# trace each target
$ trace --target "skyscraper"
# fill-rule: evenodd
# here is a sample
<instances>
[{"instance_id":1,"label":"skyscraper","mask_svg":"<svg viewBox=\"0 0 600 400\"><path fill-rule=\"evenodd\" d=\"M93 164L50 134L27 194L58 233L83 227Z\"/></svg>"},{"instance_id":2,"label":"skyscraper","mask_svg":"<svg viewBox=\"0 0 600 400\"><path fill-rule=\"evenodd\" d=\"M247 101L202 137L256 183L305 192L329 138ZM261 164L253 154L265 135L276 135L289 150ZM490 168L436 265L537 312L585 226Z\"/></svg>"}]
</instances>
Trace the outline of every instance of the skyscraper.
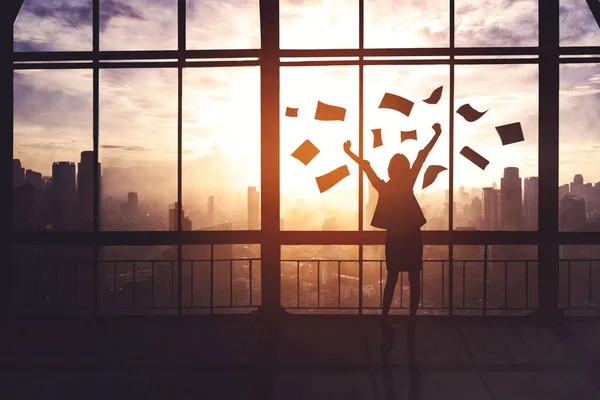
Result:
<instances>
[{"instance_id":1,"label":"skyscraper","mask_svg":"<svg viewBox=\"0 0 600 400\"><path fill-rule=\"evenodd\" d=\"M248 230L256 230L260 229L260 197L259 193L255 187L248 187L247 204Z\"/></svg>"},{"instance_id":2,"label":"skyscraper","mask_svg":"<svg viewBox=\"0 0 600 400\"><path fill-rule=\"evenodd\" d=\"M208 197L207 206L207 220L204 225L212 226L215 222L215 213L214 196L210 196Z\"/></svg>"},{"instance_id":3,"label":"skyscraper","mask_svg":"<svg viewBox=\"0 0 600 400\"><path fill-rule=\"evenodd\" d=\"M504 175L501 179L501 197L502 229L507 230L517 230L521 229L522 211L522 181L520 177L518 168L514 167L508 167L504 169Z\"/></svg>"},{"instance_id":4,"label":"skyscraper","mask_svg":"<svg viewBox=\"0 0 600 400\"><path fill-rule=\"evenodd\" d=\"M176 201L169 209L169 231L178 231L178 216L177 214L178 204ZM185 217L185 212L182 208L181 212L182 220L182 231L192 231L192 225L191 220L187 217ZM136 200L137 202L137 195Z\"/></svg>"},{"instance_id":5,"label":"skyscraper","mask_svg":"<svg viewBox=\"0 0 600 400\"><path fill-rule=\"evenodd\" d=\"M524 224L524 228L528 230L537 230L538 220L538 192L539 182L538 177L529 177L524 179L523 211Z\"/></svg>"},{"instance_id":6,"label":"skyscraper","mask_svg":"<svg viewBox=\"0 0 600 400\"><path fill-rule=\"evenodd\" d=\"M57 230L71 230L75 227L77 199L75 163L64 161L59 162L54 162L52 166L52 182L46 193L46 197L44 203L44 221L46 229Z\"/></svg>"},{"instance_id":7,"label":"skyscraper","mask_svg":"<svg viewBox=\"0 0 600 400\"><path fill-rule=\"evenodd\" d=\"M560 200L559 219L559 229L566 231L580 231L584 229L586 220L585 201L583 198L578 197L568 194Z\"/></svg>"},{"instance_id":8,"label":"skyscraper","mask_svg":"<svg viewBox=\"0 0 600 400\"><path fill-rule=\"evenodd\" d=\"M130 206L130 211L134 213L137 213L138 209L138 193L136 192L129 192L128 195L128 203Z\"/></svg>"},{"instance_id":9,"label":"skyscraper","mask_svg":"<svg viewBox=\"0 0 600 400\"><path fill-rule=\"evenodd\" d=\"M94 155L93 151L82 151L80 161L78 164L77 181L78 215L78 223L79 229L86 230L93 230L94 214L94 182L93 178L94 174ZM98 164L98 187L101 188L100 179L101 174L100 169L100 164Z\"/></svg>"},{"instance_id":10,"label":"skyscraper","mask_svg":"<svg viewBox=\"0 0 600 400\"><path fill-rule=\"evenodd\" d=\"M19 159L13 159L13 186L22 184L25 180L25 175L24 168L22 168L21 163Z\"/></svg>"},{"instance_id":11,"label":"skyscraper","mask_svg":"<svg viewBox=\"0 0 600 400\"><path fill-rule=\"evenodd\" d=\"M486 187L482 189L481 207L482 207L481 217L482 221L482 230L496 230L500 229L501 213L500 190L495 189L492 187Z\"/></svg>"}]
</instances>

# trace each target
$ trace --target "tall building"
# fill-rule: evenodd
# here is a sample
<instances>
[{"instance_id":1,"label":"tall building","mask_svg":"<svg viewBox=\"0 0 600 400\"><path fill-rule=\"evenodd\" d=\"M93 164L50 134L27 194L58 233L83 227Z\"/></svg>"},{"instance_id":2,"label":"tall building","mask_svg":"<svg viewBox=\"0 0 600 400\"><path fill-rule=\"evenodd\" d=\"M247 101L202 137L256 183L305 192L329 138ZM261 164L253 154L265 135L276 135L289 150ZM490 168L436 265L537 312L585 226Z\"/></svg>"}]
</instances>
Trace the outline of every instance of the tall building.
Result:
<instances>
[{"instance_id":1,"label":"tall building","mask_svg":"<svg viewBox=\"0 0 600 400\"><path fill-rule=\"evenodd\" d=\"M468 217L469 225L473 226L477 229L481 229L481 214L482 204L481 199L477 196L473 196L471 200L471 204L470 204Z\"/></svg>"},{"instance_id":2,"label":"tall building","mask_svg":"<svg viewBox=\"0 0 600 400\"><path fill-rule=\"evenodd\" d=\"M94 216L94 182L93 178L94 174L94 151L81 151L80 161L78 164L77 182L78 212L78 223L79 229L86 230L93 230ZM98 162L98 188L101 188L100 178L101 174L100 165ZM99 200L101 197L99 194Z\"/></svg>"},{"instance_id":3,"label":"tall building","mask_svg":"<svg viewBox=\"0 0 600 400\"><path fill-rule=\"evenodd\" d=\"M560 200L559 217L559 229L565 231L579 231L584 230L586 219L586 212L585 199L568 194Z\"/></svg>"},{"instance_id":4,"label":"tall building","mask_svg":"<svg viewBox=\"0 0 600 400\"><path fill-rule=\"evenodd\" d=\"M25 180L33 185L34 188L42 188L44 182L43 181L42 174L39 172L34 171L28 168L25 172Z\"/></svg>"},{"instance_id":5,"label":"tall building","mask_svg":"<svg viewBox=\"0 0 600 400\"><path fill-rule=\"evenodd\" d=\"M518 168L514 167L508 167L504 169L504 175L501 179L501 196L502 230L521 230L522 210L522 181L520 177Z\"/></svg>"},{"instance_id":6,"label":"tall building","mask_svg":"<svg viewBox=\"0 0 600 400\"><path fill-rule=\"evenodd\" d=\"M13 159L13 186L15 185L19 185L25 182L25 173L24 169L21 165L21 163L19 159Z\"/></svg>"},{"instance_id":7,"label":"tall building","mask_svg":"<svg viewBox=\"0 0 600 400\"><path fill-rule=\"evenodd\" d=\"M569 184L566 184L559 186L559 200L563 198L569 193Z\"/></svg>"},{"instance_id":8,"label":"tall building","mask_svg":"<svg viewBox=\"0 0 600 400\"><path fill-rule=\"evenodd\" d=\"M178 206L178 202L175 202L169 209L169 231L178 231L178 218L177 212ZM182 208L181 212L182 218L182 231L192 231L192 224L189 218L185 216L185 212ZM137 195L136 198L137 201Z\"/></svg>"},{"instance_id":9,"label":"tall building","mask_svg":"<svg viewBox=\"0 0 600 400\"><path fill-rule=\"evenodd\" d=\"M260 195L256 188L251 186L252 187L248 187L247 204L248 230L260 230Z\"/></svg>"},{"instance_id":10,"label":"tall building","mask_svg":"<svg viewBox=\"0 0 600 400\"><path fill-rule=\"evenodd\" d=\"M523 208L523 214L524 228L528 230L537 230L538 226L538 204L539 200L538 195L539 181L538 177L529 177L524 179Z\"/></svg>"},{"instance_id":11,"label":"tall building","mask_svg":"<svg viewBox=\"0 0 600 400\"><path fill-rule=\"evenodd\" d=\"M493 188L494 187L486 187L482 189L481 210L481 229L488 231L501 229L500 220L501 222L501 191Z\"/></svg>"},{"instance_id":12,"label":"tall building","mask_svg":"<svg viewBox=\"0 0 600 400\"><path fill-rule=\"evenodd\" d=\"M215 207L214 196L209 196L207 202L207 216L205 225L206 225L210 226L214 224L215 220Z\"/></svg>"},{"instance_id":13,"label":"tall building","mask_svg":"<svg viewBox=\"0 0 600 400\"><path fill-rule=\"evenodd\" d=\"M24 182L13 186L12 190L13 202L12 219L13 217L12 226L14 230L32 230L36 229L35 212L35 197L34 188L32 184L28 182Z\"/></svg>"},{"instance_id":14,"label":"tall building","mask_svg":"<svg viewBox=\"0 0 600 400\"><path fill-rule=\"evenodd\" d=\"M45 228L52 230L70 230L75 229L77 197L75 163L64 161L59 162L54 162L52 166L52 183L46 192L43 216Z\"/></svg>"},{"instance_id":15,"label":"tall building","mask_svg":"<svg viewBox=\"0 0 600 400\"><path fill-rule=\"evenodd\" d=\"M131 211L135 213L137 213L138 209L138 193L136 192L129 192L128 195L128 202L131 208Z\"/></svg>"}]
</instances>

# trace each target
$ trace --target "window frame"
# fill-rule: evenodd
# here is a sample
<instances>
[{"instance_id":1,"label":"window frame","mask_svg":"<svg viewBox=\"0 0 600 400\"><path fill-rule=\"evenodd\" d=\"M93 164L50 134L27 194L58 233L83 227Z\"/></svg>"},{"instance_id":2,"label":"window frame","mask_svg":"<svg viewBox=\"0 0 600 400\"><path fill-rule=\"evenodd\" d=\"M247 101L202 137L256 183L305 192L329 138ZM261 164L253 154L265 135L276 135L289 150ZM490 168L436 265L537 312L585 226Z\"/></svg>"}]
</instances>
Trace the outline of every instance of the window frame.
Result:
<instances>
[{"instance_id":1,"label":"window frame","mask_svg":"<svg viewBox=\"0 0 600 400\"><path fill-rule=\"evenodd\" d=\"M343 244L359 246L359 261L362 261L363 245L384 244L384 232L364 230L364 174L360 173L358 180L358 231L280 231L280 152L279 147L280 113L268 113L273 109L280 110L279 93L280 67L306 66L357 65L359 69L359 156L363 155L363 113L364 65L418 65L441 64L449 67L449 216L448 231L424 231L424 244L449 246L450 262L454 245L506 245L529 244L538 246L539 262L547 264L548 274L540 273L540 282L558 282L558 244L600 244L600 232L559 232L558 227L558 182L559 154L558 129L559 66L563 64L578 63L600 63L600 47L561 47L559 40L559 0L539 0L539 41L537 47L455 47L455 0L449 0L449 48L411 48L381 49L364 47L364 0L359 0L359 43L356 49L299 50L279 48L279 0L259 0L261 49L191 50L186 49L186 0L178 0L178 50L158 51L101 51L99 45L100 25L99 0L93 0L92 51L74 52L14 52L10 41L12 57L5 57L10 64L11 82L14 71L32 69L93 69L93 145L95 169L98 165L99 135L99 70L111 68L178 68L178 136L177 189L179 230L175 231L139 232L99 231L98 173L94 170L94 228L92 232L20 232L9 230L12 245L92 245L95 249L95 261L98 256L98 245L178 245L178 268L181 269L181 246L196 244L260 244L263 269L263 305L267 308L277 308L279 297L280 258L282 245L308 245ZM483 232L455 231L454 226L454 71L456 65L486 65L537 64L539 69L539 133L538 172L539 182L538 231L506 231ZM236 66L260 66L261 83L261 231L182 231L182 77L184 68L229 67ZM550 299L558 289L550 283L546 292L540 286L540 296ZM8 151L12 152L14 115L11 107L11 143ZM330 60L337 57L355 57L355 60ZM289 58L312 58L304 61L294 61ZM373 57L387 57L389 60L377 60ZM10 102L13 94L11 86Z\"/></svg>"}]
</instances>

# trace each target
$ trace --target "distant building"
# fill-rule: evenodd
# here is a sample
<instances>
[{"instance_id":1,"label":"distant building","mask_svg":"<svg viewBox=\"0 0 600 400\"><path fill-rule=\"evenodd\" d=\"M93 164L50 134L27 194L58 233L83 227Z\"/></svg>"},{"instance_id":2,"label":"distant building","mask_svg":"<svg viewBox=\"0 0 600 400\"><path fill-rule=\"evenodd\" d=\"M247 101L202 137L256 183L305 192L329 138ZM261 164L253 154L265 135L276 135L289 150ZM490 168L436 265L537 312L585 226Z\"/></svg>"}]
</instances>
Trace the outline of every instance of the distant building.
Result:
<instances>
[{"instance_id":1,"label":"distant building","mask_svg":"<svg viewBox=\"0 0 600 400\"><path fill-rule=\"evenodd\" d=\"M504 169L504 175L501 179L501 197L502 229L507 230L521 230L522 210L522 181L519 175L519 169L515 167L508 167Z\"/></svg>"},{"instance_id":2,"label":"distant building","mask_svg":"<svg viewBox=\"0 0 600 400\"><path fill-rule=\"evenodd\" d=\"M529 177L524 179L523 211L524 228L528 230L537 230L538 226L538 209L539 197L538 195L539 181L538 177Z\"/></svg>"},{"instance_id":3,"label":"distant building","mask_svg":"<svg viewBox=\"0 0 600 400\"><path fill-rule=\"evenodd\" d=\"M260 195L256 188L251 186L252 187L248 187L247 202L247 213L248 221L247 230L260 230Z\"/></svg>"},{"instance_id":4,"label":"distant building","mask_svg":"<svg viewBox=\"0 0 600 400\"><path fill-rule=\"evenodd\" d=\"M169 209L169 231L178 231L178 204L176 201ZM187 217L185 217L185 212L182 208L181 212L182 220L182 231L192 231L192 224L191 220Z\"/></svg>"},{"instance_id":5,"label":"distant building","mask_svg":"<svg viewBox=\"0 0 600 400\"><path fill-rule=\"evenodd\" d=\"M579 231L584 230L586 221L585 200L579 197L571 195L567 195L560 200L559 219L559 229L565 231Z\"/></svg>"},{"instance_id":6,"label":"distant building","mask_svg":"<svg viewBox=\"0 0 600 400\"><path fill-rule=\"evenodd\" d=\"M86 230L93 230L94 218L94 151L82 151L80 161L78 164L77 183L78 209L78 223L79 229ZM98 187L100 191L101 185L100 179L101 175L100 165L98 162L98 169L97 173L98 179ZM99 194L99 200L101 197Z\"/></svg>"},{"instance_id":7,"label":"distant building","mask_svg":"<svg viewBox=\"0 0 600 400\"><path fill-rule=\"evenodd\" d=\"M48 230L71 230L75 229L77 199L76 180L75 163L64 161L59 162L54 162L52 166L52 182L45 194L44 201L43 214L44 228Z\"/></svg>"},{"instance_id":8,"label":"distant building","mask_svg":"<svg viewBox=\"0 0 600 400\"><path fill-rule=\"evenodd\" d=\"M31 230L36 229L35 212L35 194L33 185L28 182L22 183L13 186L13 204L12 219L13 229L18 230Z\"/></svg>"},{"instance_id":9,"label":"distant building","mask_svg":"<svg viewBox=\"0 0 600 400\"><path fill-rule=\"evenodd\" d=\"M569 184L566 184L559 186L559 200L563 198L569 193Z\"/></svg>"},{"instance_id":10,"label":"distant building","mask_svg":"<svg viewBox=\"0 0 600 400\"><path fill-rule=\"evenodd\" d=\"M214 196L209 196L207 202L207 212L206 223L209 227L215 223L215 203Z\"/></svg>"},{"instance_id":11,"label":"distant building","mask_svg":"<svg viewBox=\"0 0 600 400\"><path fill-rule=\"evenodd\" d=\"M481 216L482 222L481 229L488 231L501 229L500 220L501 222L501 191L493 188L494 187L486 187L482 189L482 196L481 203L482 207L481 212Z\"/></svg>"},{"instance_id":12,"label":"distant building","mask_svg":"<svg viewBox=\"0 0 600 400\"><path fill-rule=\"evenodd\" d=\"M13 186L18 185L19 185L25 182L25 175L24 168L22 168L21 163L19 159L13 159Z\"/></svg>"}]
</instances>

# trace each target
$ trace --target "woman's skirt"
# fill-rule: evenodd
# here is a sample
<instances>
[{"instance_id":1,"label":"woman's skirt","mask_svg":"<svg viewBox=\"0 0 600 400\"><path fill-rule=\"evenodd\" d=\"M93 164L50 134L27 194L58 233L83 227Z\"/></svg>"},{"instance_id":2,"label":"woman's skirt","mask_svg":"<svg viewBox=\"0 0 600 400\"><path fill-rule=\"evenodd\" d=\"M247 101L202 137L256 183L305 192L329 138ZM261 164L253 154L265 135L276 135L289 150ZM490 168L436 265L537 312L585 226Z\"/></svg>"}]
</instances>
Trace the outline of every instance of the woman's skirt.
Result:
<instances>
[{"instance_id":1,"label":"woman's skirt","mask_svg":"<svg viewBox=\"0 0 600 400\"><path fill-rule=\"evenodd\" d=\"M387 271L400 271L404 272L411 271L422 271L423 244L420 230L412 230L408 232L386 232L386 243L385 248Z\"/></svg>"}]
</instances>

